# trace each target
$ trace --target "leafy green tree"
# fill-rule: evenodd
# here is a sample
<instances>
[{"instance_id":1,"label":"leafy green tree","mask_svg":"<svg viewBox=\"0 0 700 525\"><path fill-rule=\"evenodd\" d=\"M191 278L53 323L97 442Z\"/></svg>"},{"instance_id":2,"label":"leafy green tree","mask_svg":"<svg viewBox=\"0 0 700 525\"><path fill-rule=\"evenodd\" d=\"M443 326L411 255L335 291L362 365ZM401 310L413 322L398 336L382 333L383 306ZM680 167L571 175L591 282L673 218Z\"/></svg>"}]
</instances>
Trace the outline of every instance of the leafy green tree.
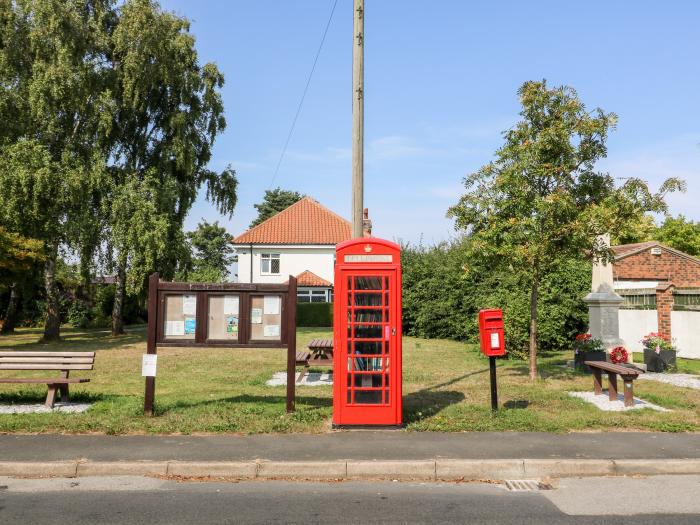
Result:
<instances>
[{"instance_id":1,"label":"leafy green tree","mask_svg":"<svg viewBox=\"0 0 700 525\"><path fill-rule=\"evenodd\" d=\"M218 221L211 223L204 220L198 224L196 230L187 233L187 239L192 251L192 255L184 271L180 271L179 279L197 282L224 282L229 275L228 267L235 261L234 249L231 243L233 236L228 233L224 227L219 226Z\"/></svg>"},{"instance_id":2,"label":"leafy green tree","mask_svg":"<svg viewBox=\"0 0 700 525\"><path fill-rule=\"evenodd\" d=\"M206 196L223 214L232 215L236 202L237 179L234 171L228 168L219 174L207 169L214 139L225 127L221 94L224 78L214 64L199 65L194 38L189 32L189 21L162 10L157 2L150 0L127 0L121 8L110 46L113 99L110 115L113 122L109 136L111 148L110 182L107 186L104 212L108 234L108 243L116 265L116 288L112 322L112 334L123 333L122 309L126 292L135 293L142 289L149 273L157 269L167 278L174 275L177 263L187 254L182 224L203 185L207 188Z\"/></svg>"},{"instance_id":3,"label":"leafy green tree","mask_svg":"<svg viewBox=\"0 0 700 525\"><path fill-rule=\"evenodd\" d=\"M251 222L249 227L251 228L261 223L292 205L302 199L305 196L295 191L285 190L278 187L272 190L266 190L262 202L254 205L258 213L257 218Z\"/></svg>"},{"instance_id":4,"label":"leafy green tree","mask_svg":"<svg viewBox=\"0 0 700 525\"><path fill-rule=\"evenodd\" d=\"M14 323L19 301L20 283L24 281L27 274L33 272L38 264L44 260L44 244L41 240L29 239L11 233L0 226L0 293L10 288L10 295L4 317L4 321L0 330L3 334L14 331Z\"/></svg>"},{"instance_id":5,"label":"leafy green tree","mask_svg":"<svg viewBox=\"0 0 700 525\"><path fill-rule=\"evenodd\" d=\"M60 308L56 280L56 261L61 247L71 247L82 255L91 254L98 242L94 219L97 200L104 173L104 158L99 148L98 137L105 123L103 112L110 96L105 84L105 36L112 11L113 0L0 0L0 93L0 192L0 223L12 232L43 241L45 245L44 283L46 306L44 339L57 339L60 334Z\"/></svg>"},{"instance_id":6,"label":"leafy green tree","mask_svg":"<svg viewBox=\"0 0 700 525\"><path fill-rule=\"evenodd\" d=\"M677 217L666 217L663 223L657 228L653 234L653 238L668 245L669 246L693 256L700 257L700 222L696 222L686 219L682 214Z\"/></svg>"},{"instance_id":7,"label":"leafy green tree","mask_svg":"<svg viewBox=\"0 0 700 525\"><path fill-rule=\"evenodd\" d=\"M606 142L608 132L615 127L616 115L597 109L589 113L571 87L550 88L543 82L525 82L518 92L522 106L520 121L504 133L505 143L495 154L496 159L464 179L466 192L447 214L456 219L456 227L468 231L471 237L466 260L488 260L492 267L502 265L525 272L529 286L529 355L531 380L537 379L538 305L542 282L550 274L558 261L592 258L611 260L612 253L599 239L605 233L616 235L644 211L666 212L665 192L683 189L683 182L669 178L655 195L640 179L628 179L618 188L610 175L596 171L595 163L607 155Z\"/></svg>"}]
</instances>

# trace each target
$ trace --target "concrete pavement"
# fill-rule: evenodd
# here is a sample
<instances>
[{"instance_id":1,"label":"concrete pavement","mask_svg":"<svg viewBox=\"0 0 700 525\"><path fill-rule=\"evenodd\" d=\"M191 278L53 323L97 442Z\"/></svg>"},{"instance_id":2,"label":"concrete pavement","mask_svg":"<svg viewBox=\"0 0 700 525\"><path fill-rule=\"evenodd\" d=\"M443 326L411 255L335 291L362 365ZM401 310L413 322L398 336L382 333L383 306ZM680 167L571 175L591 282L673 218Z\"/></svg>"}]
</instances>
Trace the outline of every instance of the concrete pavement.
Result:
<instances>
[{"instance_id":1,"label":"concrete pavement","mask_svg":"<svg viewBox=\"0 0 700 525\"><path fill-rule=\"evenodd\" d=\"M42 476L76 477L99 475L217 476L244 479L367 479L464 480L616 475L700 474L700 434L679 434L638 432L549 434L545 433L435 433L361 430L312 435L292 434L288 435L136 436L72 435L0 435L0 475L37 477Z\"/></svg>"}]
</instances>

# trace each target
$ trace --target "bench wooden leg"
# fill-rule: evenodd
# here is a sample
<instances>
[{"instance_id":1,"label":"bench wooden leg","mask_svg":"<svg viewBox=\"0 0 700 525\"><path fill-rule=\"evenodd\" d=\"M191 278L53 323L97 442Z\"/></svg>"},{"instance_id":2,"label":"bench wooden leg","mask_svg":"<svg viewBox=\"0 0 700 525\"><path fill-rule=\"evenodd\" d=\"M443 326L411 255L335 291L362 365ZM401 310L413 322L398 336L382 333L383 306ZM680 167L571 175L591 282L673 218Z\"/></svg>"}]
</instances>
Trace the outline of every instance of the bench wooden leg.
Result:
<instances>
[{"instance_id":1,"label":"bench wooden leg","mask_svg":"<svg viewBox=\"0 0 700 525\"><path fill-rule=\"evenodd\" d=\"M600 369L595 368L593 369L594 385L594 395L598 395L602 394L602 373Z\"/></svg>"},{"instance_id":2,"label":"bench wooden leg","mask_svg":"<svg viewBox=\"0 0 700 525\"><path fill-rule=\"evenodd\" d=\"M608 377L609 400L613 401L617 400L618 393L617 388L617 374L610 372L607 373Z\"/></svg>"},{"instance_id":3,"label":"bench wooden leg","mask_svg":"<svg viewBox=\"0 0 700 525\"><path fill-rule=\"evenodd\" d=\"M310 367L307 363L303 368L298 377L297 378L296 382L299 383L303 380L304 376L308 373Z\"/></svg>"},{"instance_id":4,"label":"bench wooden leg","mask_svg":"<svg viewBox=\"0 0 700 525\"><path fill-rule=\"evenodd\" d=\"M59 388L61 396L61 401L64 403L68 403L69 397L69 386L66 382L66 384L63 384L59 385Z\"/></svg>"},{"instance_id":5,"label":"bench wooden leg","mask_svg":"<svg viewBox=\"0 0 700 525\"><path fill-rule=\"evenodd\" d=\"M624 406L628 407L629 406L633 406L634 404L633 388L633 384L632 380L623 380L624 388Z\"/></svg>"},{"instance_id":6,"label":"bench wooden leg","mask_svg":"<svg viewBox=\"0 0 700 525\"><path fill-rule=\"evenodd\" d=\"M55 403L57 386L56 384L48 384L48 391L45 403L46 407L53 408Z\"/></svg>"}]
</instances>

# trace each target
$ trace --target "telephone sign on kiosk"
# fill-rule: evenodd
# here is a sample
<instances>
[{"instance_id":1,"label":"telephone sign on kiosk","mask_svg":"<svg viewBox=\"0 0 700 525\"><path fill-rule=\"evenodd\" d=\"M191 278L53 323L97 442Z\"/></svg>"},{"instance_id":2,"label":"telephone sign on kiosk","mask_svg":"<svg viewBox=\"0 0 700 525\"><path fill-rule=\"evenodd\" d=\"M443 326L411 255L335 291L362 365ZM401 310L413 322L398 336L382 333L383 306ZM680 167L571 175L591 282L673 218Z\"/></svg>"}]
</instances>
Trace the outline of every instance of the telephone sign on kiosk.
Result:
<instances>
[{"instance_id":1,"label":"telephone sign on kiosk","mask_svg":"<svg viewBox=\"0 0 700 525\"><path fill-rule=\"evenodd\" d=\"M492 357L505 355L504 328L502 309L486 309L479 312L479 322L481 351L487 356Z\"/></svg>"}]
</instances>

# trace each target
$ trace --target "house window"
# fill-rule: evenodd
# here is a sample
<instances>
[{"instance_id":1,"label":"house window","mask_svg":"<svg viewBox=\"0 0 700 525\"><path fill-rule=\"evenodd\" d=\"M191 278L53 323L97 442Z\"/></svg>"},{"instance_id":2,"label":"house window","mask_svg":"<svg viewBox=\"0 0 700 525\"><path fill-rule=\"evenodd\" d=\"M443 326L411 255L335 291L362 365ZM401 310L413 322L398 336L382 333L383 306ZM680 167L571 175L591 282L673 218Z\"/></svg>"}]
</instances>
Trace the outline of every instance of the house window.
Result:
<instances>
[{"instance_id":1,"label":"house window","mask_svg":"<svg viewBox=\"0 0 700 525\"><path fill-rule=\"evenodd\" d=\"M327 294L325 290L298 290L297 295L297 302L302 303L307 303L312 302L316 303L321 302L327 302Z\"/></svg>"},{"instance_id":2,"label":"house window","mask_svg":"<svg viewBox=\"0 0 700 525\"><path fill-rule=\"evenodd\" d=\"M280 274L280 253L261 253L261 274Z\"/></svg>"}]
</instances>

